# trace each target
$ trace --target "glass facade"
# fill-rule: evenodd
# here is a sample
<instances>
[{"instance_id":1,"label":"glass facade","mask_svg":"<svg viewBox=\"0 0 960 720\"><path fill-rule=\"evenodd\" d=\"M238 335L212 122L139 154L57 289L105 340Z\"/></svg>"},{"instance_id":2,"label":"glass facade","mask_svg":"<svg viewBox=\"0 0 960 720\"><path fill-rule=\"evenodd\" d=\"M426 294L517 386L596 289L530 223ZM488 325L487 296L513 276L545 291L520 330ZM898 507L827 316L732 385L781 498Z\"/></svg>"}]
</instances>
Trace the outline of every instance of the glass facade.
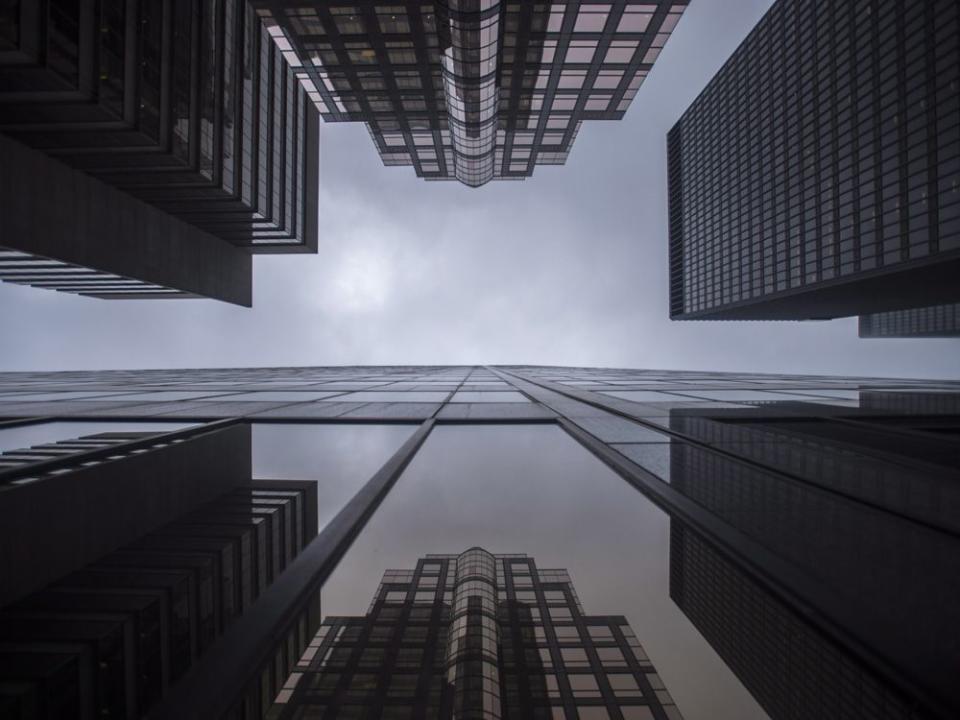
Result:
<instances>
[{"instance_id":1,"label":"glass facade","mask_svg":"<svg viewBox=\"0 0 960 720\"><path fill-rule=\"evenodd\" d=\"M315 505L315 483L260 483L236 490L70 574L47 587L0 610L0 660L5 682L16 686L6 699L5 710L24 712L12 717L43 717L30 708L65 717L81 717L91 710L99 716L141 717L160 701L167 687L178 680L249 607L282 572L316 532L308 527L307 505ZM305 618L291 651L302 652L318 618Z\"/></svg>"},{"instance_id":2,"label":"glass facade","mask_svg":"<svg viewBox=\"0 0 960 720\"><path fill-rule=\"evenodd\" d=\"M960 337L960 302L929 307L864 315L859 318L859 334L861 338L908 337Z\"/></svg>"},{"instance_id":3,"label":"glass facade","mask_svg":"<svg viewBox=\"0 0 960 720\"><path fill-rule=\"evenodd\" d=\"M385 5L367 0L318 4L303 1L257 0L253 1L326 122L364 121L385 165L410 165L420 177L433 180L455 179L474 187L495 179L522 179L531 175L537 164L564 164L583 120L621 119L685 9L686 1L596 3L587 1L513 2L491 0L412 2Z\"/></svg>"},{"instance_id":4,"label":"glass facade","mask_svg":"<svg viewBox=\"0 0 960 720\"><path fill-rule=\"evenodd\" d=\"M525 554L494 555L481 548L472 548L458 555L426 555L412 570L387 570L365 616L327 617L267 718L320 717L441 717L496 720L500 718L547 719L569 717L679 720L681 715L625 617L586 614L566 569L541 569Z\"/></svg>"},{"instance_id":5,"label":"glass facade","mask_svg":"<svg viewBox=\"0 0 960 720\"><path fill-rule=\"evenodd\" d=\"M958 577L958 428L960 384L919 380L544 367L402 366L26 373L0 374L0 557L8 599L0 600L0 624L0 701L17 709L59 698L72 708L83 682L98 681L90 708L152 707L171 716L610 719L668 718L950 718L960 709L955 677ZM129 646L119 640L158 617L176 618L164 629ZM218 594L214 580L229 556L243 559ZM158 597L179 598L178 577L186 578L184 605L156 603ZM225 598L239 611L218 636ZM71 657L101 657L91 677ZM290 537L318 533L294 553ZM123 674L142 667L140 684ZM43 649L27 663L24 647Z\"/></svg>"},{"instance_id":6,"label":"glass facade","mask_svg":"<svg viewBox=\"0 0 960 720\"><path fill-rule=\"evenodd\" d=\"M59 93L6 101L0 131L89 173L229 242L268 251L272 246L315 251L317 238L308 236L306 213L316 211L318 145L315 112L291 69L252 10L238 0L206 0L198 5L173 3L167 11L154 3L100 2L101 17L75 11L69 25L49 23L69 6L47 2L35 13L20 13L18 20L24 50L7 64L0 60L0 93L49 91L41 81L53 71L51 60L40 54L24 65L24 57L59 26L73 51L99 57L99 73L86 60L73 62L84 71ZM279 190L274 203L263 204L252 192L257 175ZM259 124L252 121L261 105L267 110ZM260 67L275 68L272 76L261 78ZM273 154L277 154L279 172L270 171ZM264 146L264 163L251 163ZM285 135L279 144L270 140Z\"/></svg>"},{"instance_id":7,"label":"glass facade","mask_svg":"<svg viewBox=\"0 0 960 720\"><path fill-rule=\"evenodd\" d=\"M960 12L954 2L935 2L778 0L671 130L668 140L670 257L670 312L673 319L816 319L901 310L959 301L955 278L960 261L960 97L956 78L960 64Z\"/></svg>"}]
</instances>

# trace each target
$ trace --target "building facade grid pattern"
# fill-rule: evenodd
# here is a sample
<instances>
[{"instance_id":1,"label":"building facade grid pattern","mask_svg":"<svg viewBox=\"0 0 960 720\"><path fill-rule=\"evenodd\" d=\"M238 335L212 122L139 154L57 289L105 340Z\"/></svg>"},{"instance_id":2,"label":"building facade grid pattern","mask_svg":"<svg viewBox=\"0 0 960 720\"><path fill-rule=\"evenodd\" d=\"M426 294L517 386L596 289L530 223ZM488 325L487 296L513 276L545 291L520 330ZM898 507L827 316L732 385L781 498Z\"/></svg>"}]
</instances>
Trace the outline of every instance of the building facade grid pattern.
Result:
<instances>
[{"instance_id":1,"label":"building facade grid pattern","mask_svg":"<svg viewBox=\"0 0 960 720\"><path fill-rule=\"evenodd\" d=\"M556 423L633 483L675 498L663 504L673 518L678 511L715 550L757 584L749 592L776 599L805 622L810 654L846 668L864 692L854 692L842 681L832 688L798 687L820 676L797 664L792 697L815 692L829 715L870 718L875 709L919 708L918 717L949 717L958 700L945 658L954 656L951 634L937 631L938 623L956 624L953 597L957 578L954 528L945 523L955 499L960 384L922 380L537 367L452 367L432 366L128 371L0 374L0 432L60 421L113 421L120 432L127 421L210 422L221 418L253 423L407 423L424 428L435 424ZM622 619L587 620L565 571L539 569L523 556L497 556L498 688L502 717L553 716L643 717L644 702L621 697L609 676L623 674L608 663L633 645ZM349 666L362 678L362 702L353 702L347 681L309 690L316 706L355 705L361 713L372 703L406 718L413 696L418 713L454 702L446 679L448 628L430 630L454 602L450 555L425 557L414 570L387 570L367 618L335 620L349 639L349 664L364 657L357 638L375 625L388 626L367 665ZM288 645L246 717L265 710L286 678L283 667L315 676L344 673L317 666L341 639L329 628L301 661ZM415 665L399 667L396 694L373 666L400 658L387 648L404 646L403 633L388 627L400 618L413 627ZM758 699L779 683L774 663L730 664ZM910 483L916 503L903 505L896 468L920 472L925 484ZM790 643L790 623L770 624L764 631L770 644ZM739 604L735 585L717 583L718 602ZM750 642L728 650L705 629L704 636L722 652L750 653ZM606 626L615 642L590 636L594 624ZM923 626L904 626L903 611L928 620ZM639 682L645 701L663 688ZM558 679L531 683L531 669ZM424 571L426 565L449 568L445 574ZM290 680L288 700L302 689ZM869 687L883 687L880 701ZM863 466L851 477L851 462ZM439 676L430 682L419 671Z\"/></svg>"},{"instance_id":2,"label":"building facade grid pattern","mask_svg":"<svg viewBox=\"0 0 960 720\"><path fill-rule=\"evenodd\" d=\"M456 179L456 163L442 63L460 13L443 3L376 4L372 0L324 4L254 0L257 7L327 122L358 121L365 122L385 165L412 165L418 176L428 179ZM622 118L684 10L687 2L637 2L621 0L611 3L573 2L495 3L486 11L497 14L499 49L496 69L498 92L491 100L498 106L493 171L494 179L521 179L531 175L536 164L564 164L583 120ZM467 184L483 184L476 177Z\"/></svg>"},{"instance_id":3,"label":"building facade grid pattern","mask_svg":"<svg viewBox=\"0 0 960 720\"><path fill-rule=\"evenodd\" d=\"M960 256L960 94L957 87L960 62L960 10L950 0L905 4L889 0L847 0L825 4L809 0L778 0L669 133L671 318L722 318L726 309L759 307L765 300L837 284L892 271L903 271ZM793 310L798 320L808 317L799 298Z\"/></svg>"}]
</instances>

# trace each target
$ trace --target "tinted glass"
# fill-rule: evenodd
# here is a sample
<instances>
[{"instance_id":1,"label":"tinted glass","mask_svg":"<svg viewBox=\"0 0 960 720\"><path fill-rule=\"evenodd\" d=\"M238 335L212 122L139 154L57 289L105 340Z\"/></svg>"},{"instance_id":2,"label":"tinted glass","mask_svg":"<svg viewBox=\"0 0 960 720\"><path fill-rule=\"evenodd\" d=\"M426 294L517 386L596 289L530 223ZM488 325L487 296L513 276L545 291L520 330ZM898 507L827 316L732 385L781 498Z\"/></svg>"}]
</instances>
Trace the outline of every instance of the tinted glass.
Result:
<instances>
[{"instance_id":1,"label":"tinted glass","mask_svg":"<svg viewBox=\"0 0 960 720\"><path fill-rule=\"evenodd\" d=\"M459 553L476 544L494 553L525 553L535 558L539 568L568 568L579 599L589 614L625 615L685 716L737 720L766 716L669 597L670 518L556 426L448 426L436 428L323 588L323 615L363 615L386 568L411 568L418 558L430 553Z\"/></svg>"},{"instance_id":2,"label":"tinted glass","mask_svg":"<svg viewBox=\"0 0 960 720\"><path fill-rule=\"evenodd\" d=\"M104 432L155 432L160 433L171 432L191 426L195 423L157 422L94 422L52 422L5 428L0 428L0 452L30 447L42 444L56 442Z\"/></svg>"},{"instance_id":3,"label":"tinted glass","mask_svg":"<svg viewBox=\"0 0 960 720\"><path fill-rule=\"evenodd\" d=\"M321 530L416 429L416 425L338 424L308 424L253 424L252 440L253 476L260 479L318 480L318 522Z\"/></svg>"}]
</instances>

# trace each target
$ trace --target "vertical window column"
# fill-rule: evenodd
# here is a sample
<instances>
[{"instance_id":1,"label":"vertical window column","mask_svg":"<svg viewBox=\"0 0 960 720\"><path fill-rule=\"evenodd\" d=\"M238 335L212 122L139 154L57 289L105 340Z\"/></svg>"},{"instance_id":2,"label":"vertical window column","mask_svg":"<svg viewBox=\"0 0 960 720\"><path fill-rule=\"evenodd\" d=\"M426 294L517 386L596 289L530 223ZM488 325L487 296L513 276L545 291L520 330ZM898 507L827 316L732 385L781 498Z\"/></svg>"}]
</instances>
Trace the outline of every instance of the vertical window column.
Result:
<instances>
[{"instance_id":1,"label":"vertical window column","mask_svg":"<svg viewBox=\"0 0 960 720\"><path fill-rule=\"evenodd\" d=\"M447 32L440 31L443 48L442 67L449 128L453 149L455 177L462 182L473 187L482 185L494 178L499 91L497 83L497 62L499 45L500 0L443 0L438 14L443 20Z\"/></svg>"},{"instance_id":2,"label":"vertical window column","mask_svg":"<svg viewBox=\"0 0 960 720\"><path fill-rule=\"evenodd\" d=\"M480 548L471 548L457 557L452 616L448 637L446 659L447 682L452 686L454 697L454 717L460 720L499 720L501 716L498 657L499 633L497 618L497 588L495 556Z\"/></svg>"}]
</instances>

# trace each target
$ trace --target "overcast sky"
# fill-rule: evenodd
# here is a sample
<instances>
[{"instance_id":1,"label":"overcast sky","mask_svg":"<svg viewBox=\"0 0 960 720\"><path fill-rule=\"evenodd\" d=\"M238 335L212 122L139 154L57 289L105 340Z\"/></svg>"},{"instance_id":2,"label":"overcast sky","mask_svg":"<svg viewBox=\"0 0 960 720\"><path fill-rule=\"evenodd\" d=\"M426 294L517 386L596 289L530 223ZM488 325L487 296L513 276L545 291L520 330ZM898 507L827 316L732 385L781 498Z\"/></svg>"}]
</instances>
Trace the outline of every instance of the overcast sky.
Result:
<instances>
[{"instance_id":1,"label":"overcast sky","mask_svg":"<svg viewBox=\"0 0 960 720\"><path fill-rule=\"evenodd\" d=\"M320 248L317 256L263 256L255 258L253 310L211 301L105 301L0 283L0 369L13 370L282 365L518 363L958 378L960 374L960 340L858 340L855 319L799 323L672 322L668 319L665 134L770 5L769 0L694 0L622 122L584 122L566 166L537 168L534 177L522 182L493 182L480 189L418 180L410 168L384 168L362 124L328 124L322 128Z\"/></svg>"}]
</instances>

